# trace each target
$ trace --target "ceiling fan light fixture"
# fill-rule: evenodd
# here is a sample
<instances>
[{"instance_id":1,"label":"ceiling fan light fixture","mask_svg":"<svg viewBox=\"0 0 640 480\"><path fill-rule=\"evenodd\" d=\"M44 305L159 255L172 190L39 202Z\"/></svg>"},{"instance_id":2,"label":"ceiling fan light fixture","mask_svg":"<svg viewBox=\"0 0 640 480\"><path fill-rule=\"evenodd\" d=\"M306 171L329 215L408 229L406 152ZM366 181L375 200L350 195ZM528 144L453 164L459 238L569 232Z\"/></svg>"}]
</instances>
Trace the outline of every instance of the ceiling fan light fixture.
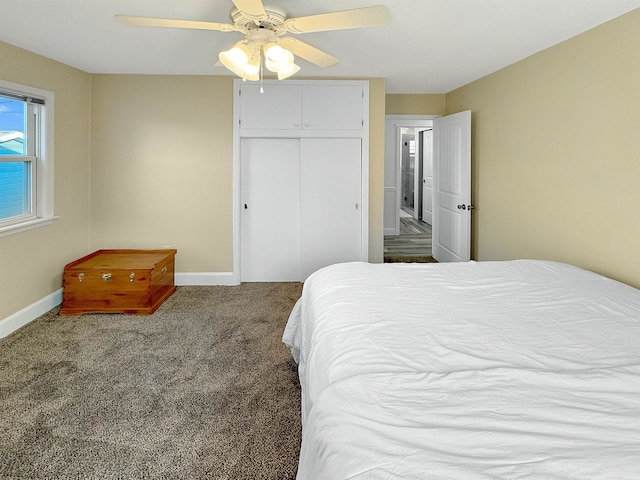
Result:
<instances>
[{"instance_id":1,"label":"ceiling fan light fixture","mask_svg":"<svg viewBox=\"0 0 640 480\"><path fill-rule=\"evenodd\" d=\"M248 62L244 69L243 79L248 80L256 81L260 79L260 69L261 55L260 50L258 47Z\"/></svg>"},{"instance_id":2,"label":"ceiling fan light fixture","mask_svg":"<svg viewBox=\"0 0 640 480\"><path fill-rule=\"evenodd\" d=\"M293 75L299 71L300 67L294 63L292 63L285 69L284 69L277 71L277 75L279 80L283 80Z\"/></svg>"},{"instance_id":3,"label":"ceiling fan light fixture","mask_svg":"<svg viewBox=\"0 0 640 480\"><path fill-rule=\"evenodd\" d=\"M289 51L281 47L279 47L277 58L265 56L265 66L271 71L276 73L288 70L294 63L294 58L293 54ZM271 54L272 47L269 51Z\"/></svg>"},{"instance_id":4,"label":"ceiling fan light fixture","mask_svg":"<svg viewBox=\"0 0 640 480\"><path fill-rule=\"evenodd\" d=\"M284 48L277 44L278 43L271 42L264 44L263 49L265 58L273 62L277 62L281 60L285 54Z\"/></svg>"},{"instance_id":5,"label":"ceiling fan light fixture","mask_svg":"<svg viewBox=\"0 0 640 480\"><path fill-rule=\"evenodd\" d=\"M220 52L219 59L224 66L239 76L243 76L242 74L249 63L252 55L251 49L249 47L244 41L240 41L229 50Z\"/></svg>"}]
</instances>

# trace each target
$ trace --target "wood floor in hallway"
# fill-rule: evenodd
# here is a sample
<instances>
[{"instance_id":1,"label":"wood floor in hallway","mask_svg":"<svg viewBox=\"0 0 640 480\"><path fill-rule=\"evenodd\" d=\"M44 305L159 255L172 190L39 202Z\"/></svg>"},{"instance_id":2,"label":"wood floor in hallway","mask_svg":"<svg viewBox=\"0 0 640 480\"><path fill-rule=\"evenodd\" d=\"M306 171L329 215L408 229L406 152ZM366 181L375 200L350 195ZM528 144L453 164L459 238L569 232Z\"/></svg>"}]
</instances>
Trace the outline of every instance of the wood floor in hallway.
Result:
<instances>
[{"instance_id":1,"label":"wood floor in hallway","mask_svg":"<svg viewBox=\"0 0 640 480\"><path fill-rule=\"evenodd\" d=\"M384 254L385 262L402 261L434 261L431 257L432 251L432 230L431 225L411 217L400 217L400 235L384 235Z\"/></svg>"}]
</instances>

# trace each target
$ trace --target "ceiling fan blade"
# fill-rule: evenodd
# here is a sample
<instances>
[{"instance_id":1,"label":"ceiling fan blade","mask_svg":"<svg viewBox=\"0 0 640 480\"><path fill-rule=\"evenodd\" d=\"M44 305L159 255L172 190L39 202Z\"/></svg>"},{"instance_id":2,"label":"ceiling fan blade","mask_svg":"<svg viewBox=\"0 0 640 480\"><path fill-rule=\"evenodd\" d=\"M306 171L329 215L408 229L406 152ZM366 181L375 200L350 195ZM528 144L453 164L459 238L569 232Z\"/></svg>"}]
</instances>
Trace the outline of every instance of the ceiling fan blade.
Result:
<instances>
[{"instance_id":1,"label":"ceiling fan blade","mask_svg":"<svg viewBox=\"0 0 640 480\"><path fill-rule=\"evenodd\" d=\"M334 65L339 62L339 59L312 46L306 43L291 37L281 38L279 43L284 48L288 50L295 55L304 59L320 67L328 67Z\"/></svg>"},{"instance_id":2,"label":"ceiling fan blade","mask_svg":"<svg viewBox=\"0 0 640 480\"><path fill-rule=\"evenodd\" d=\"M116 15L115 18L120 22L127 25L138 26L164 27L177 28L211 30L227 32L236 31L236 29L233 25L213 22L167 19L159 18L143 17L120 15Z\"/></svg>"},{"instance_id":3,"label":"ceiling fan blade","mask_svg":"<svg viewBox=\"0 0 640 480\"><path fill-rule=\"evenodd\" d=\"M263 4L261 0L232 0L236 8L244 13L253 19L261 19L266 18L267 15Z\"/></svg>"},{"instance_id":4,"label":"ceiling fan blade","mask_svg":"<svg viewBox=\"0 0 640 480\"><path fill-rule=\"evenodd\" d=\"M287 19L284 24L286 30L292 33L303 33L324 31L357 28L379 26L388 24L390 20L390 13L386 6L376 6L309 16Z\"/></svg>"}]
</instances>

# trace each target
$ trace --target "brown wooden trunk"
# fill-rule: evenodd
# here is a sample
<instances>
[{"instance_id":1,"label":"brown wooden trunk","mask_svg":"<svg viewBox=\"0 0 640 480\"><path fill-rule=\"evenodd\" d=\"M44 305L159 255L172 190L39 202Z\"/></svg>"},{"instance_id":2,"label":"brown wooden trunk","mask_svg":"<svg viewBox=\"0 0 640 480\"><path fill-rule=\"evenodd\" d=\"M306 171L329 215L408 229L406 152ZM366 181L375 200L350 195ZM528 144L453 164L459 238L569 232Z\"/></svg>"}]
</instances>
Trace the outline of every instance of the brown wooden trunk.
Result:
<instances>
[{"instance_id":1,"label":"brown wooden trunk","mask_svg":"<svg viewBox=\"0 0 640 480\"><path fill-rule=\"evenodd\" d=\"M99 250L67 265L64 270L63 281L63 303L60 315L77 315L85 313L121 313L147 315L152 313L175 291L174 274L175 248L165 250Z\"/></svg>"}]
</instances>

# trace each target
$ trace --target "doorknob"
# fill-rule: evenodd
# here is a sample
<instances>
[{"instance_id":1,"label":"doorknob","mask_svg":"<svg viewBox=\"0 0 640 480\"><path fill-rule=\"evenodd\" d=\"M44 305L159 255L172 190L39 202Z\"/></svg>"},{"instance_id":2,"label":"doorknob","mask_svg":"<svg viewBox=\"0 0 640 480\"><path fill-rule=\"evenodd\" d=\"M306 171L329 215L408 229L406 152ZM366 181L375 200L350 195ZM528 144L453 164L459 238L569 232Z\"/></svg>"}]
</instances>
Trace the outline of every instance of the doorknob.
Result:
<instances>
[{"instance_id":1,"label":"doorknob","mask_svg":"<svg viewBox=\"0 0 640 480\"><path fill-rule=\"evenodd\" d=\"M464 204L460 204L462 205L457 205L457 208L462 210L466 210L466 205Z\"/></svg>"}]
</instances>

